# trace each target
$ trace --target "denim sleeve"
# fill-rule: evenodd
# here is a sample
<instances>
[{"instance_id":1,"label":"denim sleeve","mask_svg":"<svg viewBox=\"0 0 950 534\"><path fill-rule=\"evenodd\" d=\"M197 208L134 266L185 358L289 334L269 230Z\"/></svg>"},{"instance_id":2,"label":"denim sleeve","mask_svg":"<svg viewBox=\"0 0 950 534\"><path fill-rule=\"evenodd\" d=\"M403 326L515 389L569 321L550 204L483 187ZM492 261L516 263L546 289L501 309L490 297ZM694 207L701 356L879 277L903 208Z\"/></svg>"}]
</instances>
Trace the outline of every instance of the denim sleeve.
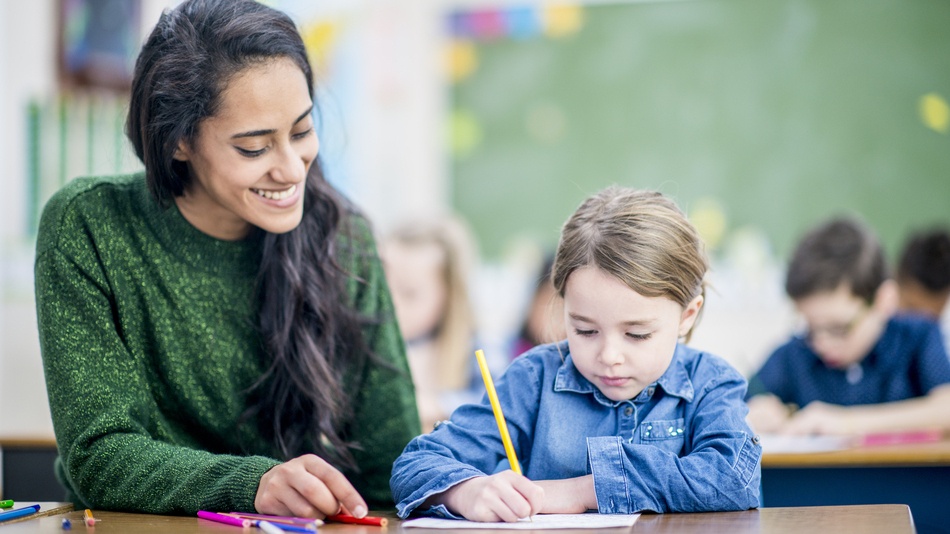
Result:
<instances>
[{"instance_id":1,"label":"denim sleeve","mask_svg":"<svg viewBox=\"0 0 950 534\"><path fill-rule=\"evenodd\" d=\"M471 478L490 475L510 468L490 403L484 394L481 403L462 406L453 413L450 420L441 424L433 432L414 438L394 463L390 484L399 517L406 518L429 498ZM525 466L540 400L540 363L519 357L509 368L494 384L508 425L510 436L520 463ZM442 505L417 511L447 517L456 517Z\"/></svg>"},{"instance_id":2,"label":"denim sleeve","mask_svg":"<svg viewBox=\"0 0 950 534\"><path fill-rule=\"evenodd\" d=\"M743 399L746 384L738 374L733 372L709 381L697 394L693 406L687 409L685 421L688 429L684 456L679 456L651 445L629 443L617 436L588 438L588 456L593 476L599 513L628 514L642 511L665 512L695 512L744 510L759 506L759 496L761 447L744 420L747 411Z\"/></svg>"}]
</instances>

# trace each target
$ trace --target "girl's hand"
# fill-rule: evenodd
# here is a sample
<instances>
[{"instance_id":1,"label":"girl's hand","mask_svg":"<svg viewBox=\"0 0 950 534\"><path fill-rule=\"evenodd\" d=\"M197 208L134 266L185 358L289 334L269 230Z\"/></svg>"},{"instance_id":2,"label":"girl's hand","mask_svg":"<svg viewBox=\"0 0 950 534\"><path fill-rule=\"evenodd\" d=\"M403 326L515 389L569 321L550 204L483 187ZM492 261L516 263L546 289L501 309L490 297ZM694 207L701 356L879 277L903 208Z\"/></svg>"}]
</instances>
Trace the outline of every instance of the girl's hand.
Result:
<instances>
[{"instance_id":1,"label":"girl's hand","mask_svg":"<svg viewBox=\"0 0 950 534\"><path fill-rule=\"evenodd\" d=\"M366 503L342 473L318 456L307 454L276 466L262 475L254 503L257 513L276 515L322 518L328 515L337 514L344 508L356 517L364 517L368 510Z\"/></svg>"},{"instance_id":2,"label":"girl's hand","mask_svg":"<svg viewBox=\"0 0 950 534\"><path fill-rule=\"evenodd\" d=\"M540 513L553 514L575 514L584 513L588 510L598 509L592 474L580 477L567 479L538 481L534 482L544 490L544 502Z\"/></svg>"},{"instance_id":3,"label":"girl's hand","mask_svg":"<svg viewBox=\"0 0 950 534\"><path fill-rule=\"evenodd\" d=\"M497 474L470 479L456 485L436 497L430 504L443 504L452 511L472 521L491 522L513 522L536 514L541 510L545 497L544 490L538 485L521 475L509 470Z\"/></svg>"}]
</instances>

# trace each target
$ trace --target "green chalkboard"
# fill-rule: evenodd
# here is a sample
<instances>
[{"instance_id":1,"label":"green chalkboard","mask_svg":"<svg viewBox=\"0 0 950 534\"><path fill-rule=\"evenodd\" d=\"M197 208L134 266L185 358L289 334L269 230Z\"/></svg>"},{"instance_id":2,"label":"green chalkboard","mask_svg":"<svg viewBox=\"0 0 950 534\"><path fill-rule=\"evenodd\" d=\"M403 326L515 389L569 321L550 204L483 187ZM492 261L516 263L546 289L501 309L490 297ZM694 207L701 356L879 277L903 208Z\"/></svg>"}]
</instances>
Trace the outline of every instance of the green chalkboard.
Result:
<instances>
[{"instance_id":1,"label":"green chalkboard","mask_svg":"<svg viewBox=\"0 0 950 534\"><path fill-rule=\"evenodd\" d=\"M941 0L696 0L583 5L579 31L562 37L498 35L473 41L477 68L452 86L454 116L466 118L471 142L452 159L453 205L470 220L487 257L497 256L514 236L526 236L553 246L561 224L585 196L611 183L659 190L672 196L687 212L704 198L721 203L726 234L741 228L757 228L768 237L777 256L784 259L803 231L833 213L859 213L876 229L892 257L908 231L938 221L950 224L950 136L941 118L950 95L950 2ZM924 100L932 105L928 123L920 108Z\"/></svg>"}]
</instances>

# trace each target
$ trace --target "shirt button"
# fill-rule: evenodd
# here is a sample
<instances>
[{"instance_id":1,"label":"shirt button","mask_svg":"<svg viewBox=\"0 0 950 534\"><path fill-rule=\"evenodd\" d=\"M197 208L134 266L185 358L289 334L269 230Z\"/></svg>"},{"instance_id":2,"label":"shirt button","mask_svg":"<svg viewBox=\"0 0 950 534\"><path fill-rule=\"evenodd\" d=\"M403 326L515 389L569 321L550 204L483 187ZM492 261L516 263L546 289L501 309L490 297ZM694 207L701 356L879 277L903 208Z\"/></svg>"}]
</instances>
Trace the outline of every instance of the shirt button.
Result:
<instances>
[{"instance_id":1,"label":"shirt button","mask_svg":"<svg viewBox=\"0 0 950 534\"><path fill-rule=\"evenodd\" d=\"M761 440L760 436L758 435L754 435L752 439L753 443L755 444L759 444Z\"/></svg>"},{"instance_id":2,"label":"shirt button","mask_svg":"<svg viewBox=\"0 0 950 534\"><path fill-rule=\"evenodd\" d=\"M633 411L633 407L628 406L628 407L625 408L624 413L627 417L628 416L632 415Z\"/></svg>"}]
</instances>

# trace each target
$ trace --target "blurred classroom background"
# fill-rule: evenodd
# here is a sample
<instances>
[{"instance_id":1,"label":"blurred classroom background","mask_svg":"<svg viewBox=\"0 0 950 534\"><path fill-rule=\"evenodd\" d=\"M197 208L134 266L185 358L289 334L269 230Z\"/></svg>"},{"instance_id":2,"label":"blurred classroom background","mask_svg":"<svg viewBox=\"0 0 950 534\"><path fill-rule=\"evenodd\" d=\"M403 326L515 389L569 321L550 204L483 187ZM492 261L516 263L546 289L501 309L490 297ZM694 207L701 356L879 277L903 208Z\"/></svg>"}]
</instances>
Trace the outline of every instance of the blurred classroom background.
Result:
<instances>
[{"instance_id":1,"label":"blurred classroom background","mask_svg":"<svg viewBox=\"0 0 950 534\"><path fill-rule=\"evenodd\" d=\"M798 324L782 289L784 263L799 234L831 214L858 213L879 233L892 261L910 231L950 222L950 36L950 3L922 0L738 0L553 2L486 0L272 0L266 3L290 13L301 28L318 75L321 149L330 180L368 213L381 236L411 217L457 215L472 227L479 251L470 279L478 342L501 370L533 293L538 269L555 245L561 224L584 197L611 183L659 190L673 197L704 234L713 262L706 312L691 344L723 356L747 376ZM126 172L140 168L122 133L128 78L138 47L170 0L38 0L0 3L0 173L6 196L0 215L0 437L52 437L36 331L32 270L36 223L45 200L66 181L80 175Z\"/></svg>"}]
</instances>

